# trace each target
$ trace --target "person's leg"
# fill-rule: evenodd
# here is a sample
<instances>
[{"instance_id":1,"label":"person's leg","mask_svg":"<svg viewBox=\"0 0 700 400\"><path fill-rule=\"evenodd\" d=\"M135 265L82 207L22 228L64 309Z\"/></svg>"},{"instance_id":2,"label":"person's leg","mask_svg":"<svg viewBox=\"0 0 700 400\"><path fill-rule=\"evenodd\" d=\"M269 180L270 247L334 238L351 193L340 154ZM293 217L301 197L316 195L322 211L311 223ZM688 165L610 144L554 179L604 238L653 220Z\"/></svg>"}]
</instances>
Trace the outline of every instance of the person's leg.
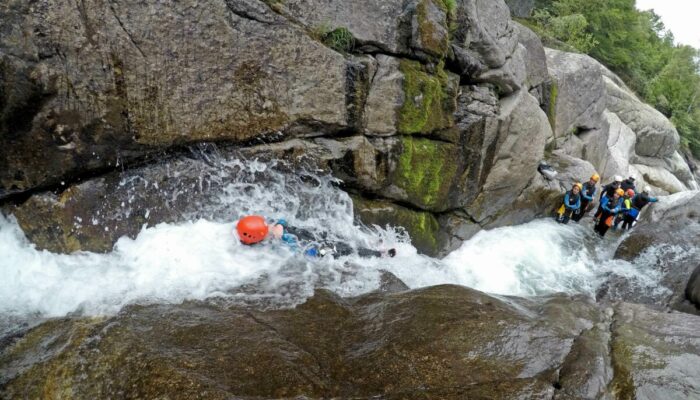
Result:
<instances>
[{"instance_id":1,"label":"person's leg","mask_svg":"<svg viewBox=\"0 0 700 400\"><path fill-rule=\"evenodd\" d=\"M358 248L358 254L359 256L364 258L377 257L382 257L383 253L379 251L366 248Z\"/></svg>"},{"instance_id":2,"label":"person's leg","mask_svg":"<svg viewBox=\"0 0 700 400\"><path fill-rule=\"evenodd\" d=\"M574 214L571 219L576 222L578 222L582 219L586 212L589 203L587 201L583 200L582 199L580 209L575 213Z\"/></svg>"}]
</instances>

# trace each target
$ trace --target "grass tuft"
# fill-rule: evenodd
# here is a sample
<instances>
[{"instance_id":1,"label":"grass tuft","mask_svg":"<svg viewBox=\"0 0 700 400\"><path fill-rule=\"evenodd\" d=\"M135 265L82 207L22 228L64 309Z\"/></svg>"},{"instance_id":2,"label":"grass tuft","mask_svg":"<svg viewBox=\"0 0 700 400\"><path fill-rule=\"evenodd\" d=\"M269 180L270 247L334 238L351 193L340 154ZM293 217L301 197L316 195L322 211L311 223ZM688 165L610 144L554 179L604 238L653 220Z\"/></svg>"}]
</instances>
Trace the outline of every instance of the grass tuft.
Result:
<instances>
[{"instance_id":1,"label":"grass tuft","mask_svg":"<svg viewBox=\"0 0 700 400\"><path fill-rule=\"evenodd\" d=\"M346 28L342 27L331 29L328 25L324 24L312 29L311 36L318 40L328 47L341 53L348 53L352 52L355 46L355 39L351 32Z\"/></svg>"}]
</instances>

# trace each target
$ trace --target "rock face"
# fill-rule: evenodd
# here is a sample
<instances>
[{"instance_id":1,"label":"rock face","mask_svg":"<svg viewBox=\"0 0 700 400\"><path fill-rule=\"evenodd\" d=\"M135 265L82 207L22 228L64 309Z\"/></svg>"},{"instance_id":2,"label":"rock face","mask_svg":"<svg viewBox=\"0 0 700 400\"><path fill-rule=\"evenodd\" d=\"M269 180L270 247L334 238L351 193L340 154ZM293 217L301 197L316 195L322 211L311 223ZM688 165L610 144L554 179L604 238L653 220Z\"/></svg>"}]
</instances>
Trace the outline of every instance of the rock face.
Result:
<instances>
[{"instance_id":1,"label":"rock face","mask_svg":"<svg viewBox=\"0 0 700 400\"><path fill-rule=\"evenodd\" d=\"M634 288L626 288L620 291L617 298L623 297L627 300L672 308L694 313L696 308L687 304L686 287L693 288L691 276L697 265L697 260L700 255L698 245L700 241L700 191L679 193L662 199L659 203L647 207L641 215L640 222L616 250L615 257L630 261L640 259L653 264L661 277L660 284L670 289L670 292L662 292L654 296L636 292Z\"/></svg>"},{"instance_id":2,"label":"rock face","mask_svg":"<svg viewBox=\"0 0 700 400\"><path fill-rule=\"evenodd\" d=\"M600 129L602 125L601 115L606 106L605 87L599 63L590 57L585 55L568 53L546 48L547 64L553 79L550 91L550 113L556 138L564 139L569 135L577 133L582 130L589 130Z\"/></svg>"},{"instance_id":3,"label":"rock face","mask_svg":"<svg viewBox=\"0 0 700 400\"><path fill-rule=\"evenodd\" d=\"M678 150L678 135L668 121L633 96L618 78L589 57L544 49L535 33L511 20L509 8L526 11L531 3L476 0L392 0L384 2L296 0L283 1L239 0L146 4L142 2L90 0L76 8L62 3L26 4L15 0L0 6L0 18L8 23L0 40L0 147L0 197L20 203L14 212L30 238L46 249L67 252L83 249L106 251L121 234L133 235L142 224L178 220L189 204L146 215L119 210L126 194L118 183L143 173L115 172L148 166L155 171L179 171L191 162L180 157L183 145L214 142L237 146L241 153L272 160L278 155L293 163L301 156L343 180L343 187L355 196L365 222L405 226L422 252L441 255L481 229L520 223L551 213L564 191L596 170L607 179L615 174L636 175L640 185L650 183L659 194L696 188L694 177ZM550 182L536 171L542 159L560 168L559 178ZM155 210L169 195L144 190L146 208ZM78 219L91 220L98 212L112 216L108 226L85 226ZM166 192L179 193L178 185L162 183ZM190 187L196 177L184 174L182 186ZM100 204L100 196L113 199Z\"/></svg>"},{"instance_id":4,"label":"rock face","mask_svg":"<svg viewBox=\"0 0 700 400\"><path fill-rule=\"evenodd\" d=\"M271 397L344 398L552 398L684 398L698 396L699 320L676 314L661 314L628 303L603 309L583 299L558 296L525 300L494 298L473 290L454 286L441 286L411 291L372 294L345 300L323 290L296 309L265 311L198 303L129 307L115 317L90 319L70 318L49 321L7 342L0 355L1 394L7 398L68 396L78 399L105 396L189 398Z\"/></svg>"},{"instance_id":5,"label":"rock face","mask_svg":"<svg viewBox=\"0 0 700 400\"><path fill-rule=\"evenodd\" d=\"M547 100L546 108L556 136L552 147L564 149L569 155L587 160L594 165L606 182L615 175L635 176L639 187L647 184L653 186L658 194L675 193L698 188L697 183L679 151L679 135L669 120L650 106L640 101L617 76L589 57L550 49L546 49L549 70L553 79L545 96Z\"/></svg>"},{"instance_id":6,"label":"rock face","mask_svg":"<svg viewBox=\"0 0 700 400\"><path fill-rule=\"evenodd\" d=\"M204 1L191 8L188 3L149 6L141 2L122 2L90 1L80 8L53 2L33 7L22 2L11 2L0 7L1 19L22 21L0 39L6 110L1 145L5 150L0 162L2 188L5 192L54 183L66 175L115 165L121 159L147 153L154 147L206 140L244 141L271 132L322 125L330 129L343 129L351 125L346 104L348 64L344 57L310 38L305 32L270 10L263 3L252 1Z\"/></svg>"}]
</instances>

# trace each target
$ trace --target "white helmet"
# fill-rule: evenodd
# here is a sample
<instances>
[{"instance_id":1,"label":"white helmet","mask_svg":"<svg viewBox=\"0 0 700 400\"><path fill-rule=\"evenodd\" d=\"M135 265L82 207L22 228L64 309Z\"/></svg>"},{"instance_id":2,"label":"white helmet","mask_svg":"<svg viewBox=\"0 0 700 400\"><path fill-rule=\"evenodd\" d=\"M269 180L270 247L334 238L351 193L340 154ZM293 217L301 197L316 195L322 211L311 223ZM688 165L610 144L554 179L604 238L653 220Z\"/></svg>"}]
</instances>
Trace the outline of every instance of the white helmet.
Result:
<instances>
[{"instance_id":1,"label":"white helmet","mask_svg":"<svg viewBox=\"0 0 700 400\"><path fill-rule=\"evenodd\" d=\"M614 181L617 182L622 182L623 180L623 178L621 176L617 175L614 176Z\"/></svg>"},{"instance_id":2,"label":"white helmet","mask_svg":"<svg viewBox=\"0 0 700 400\"><path fill-rule=\"evenodd\" d=\"M646 185L648 186L644 186L643 191L643 193L645 193L649 194L651 191L651 190L650 186Z\"/></svg>"}]
</instances>

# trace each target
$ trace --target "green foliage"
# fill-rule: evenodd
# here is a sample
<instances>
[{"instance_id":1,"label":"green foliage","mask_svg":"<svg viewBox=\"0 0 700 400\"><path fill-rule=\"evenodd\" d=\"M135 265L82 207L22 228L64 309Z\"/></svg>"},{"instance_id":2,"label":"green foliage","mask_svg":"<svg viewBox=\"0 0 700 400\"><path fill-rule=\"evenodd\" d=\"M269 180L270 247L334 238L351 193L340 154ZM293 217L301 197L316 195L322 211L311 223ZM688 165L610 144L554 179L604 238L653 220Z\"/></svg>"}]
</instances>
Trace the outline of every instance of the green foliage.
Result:
<instances>
[{"instance_id":1,"label":"green foliage","mask_svg":"<svg viewBox=\"0 0 700 400\"><path fill-rule=\"evenodd\" d=\"M342 53L350 53L354 49L355 43L355 39L351 32L346 28L343 27L331 29L328 25L324 24L318 26L311 31L311 36L320 41L329 48Z\"/></svg>"},{"instance_id":2,"label":"green foliage","mask_svg":"<svg viewBox=\"0 0 700 400\"><path fill-rule=\"evenodd\" d=\"M587 53L593 49L598 43L594 38L592 34L587 32L588 23L585 17L581 14L576 14L560 16L553 16L546 10L537 10L534 14L534 19L542 26L547 26L549 31L553 37L573 47L582 53Z\"/></svg>"},{"instance_id":3,"label":"green foliage","mask_svg":"<svg viewBox=\"0 0 700 400\"><path fill-rule=\"evenodd\" d=\"M553 38L594 57L620 76L639 96L665 114L676 126L682 137L683 144L692 150L696 157L700 155L700 80L698 60L700 56L697 50L687 46L675 46L672 34L666 30L658 15L651 11L640 11L635 8L635 0L537 0L537 7L528 25L534 25L537 33L543 36L543 43L550 45L547 38Z\"/></svg>"},{"instance_id":4,"label":"green foliage","mask_svg":"<svg viewBox=\"0 0 700 400\"><path fill-rule=\"evenodd\" d=\"M450 15L454 15L455 12L457 7L457 3L456 0L438 0L438 1Z\"/></svg>"}]
</instances>

